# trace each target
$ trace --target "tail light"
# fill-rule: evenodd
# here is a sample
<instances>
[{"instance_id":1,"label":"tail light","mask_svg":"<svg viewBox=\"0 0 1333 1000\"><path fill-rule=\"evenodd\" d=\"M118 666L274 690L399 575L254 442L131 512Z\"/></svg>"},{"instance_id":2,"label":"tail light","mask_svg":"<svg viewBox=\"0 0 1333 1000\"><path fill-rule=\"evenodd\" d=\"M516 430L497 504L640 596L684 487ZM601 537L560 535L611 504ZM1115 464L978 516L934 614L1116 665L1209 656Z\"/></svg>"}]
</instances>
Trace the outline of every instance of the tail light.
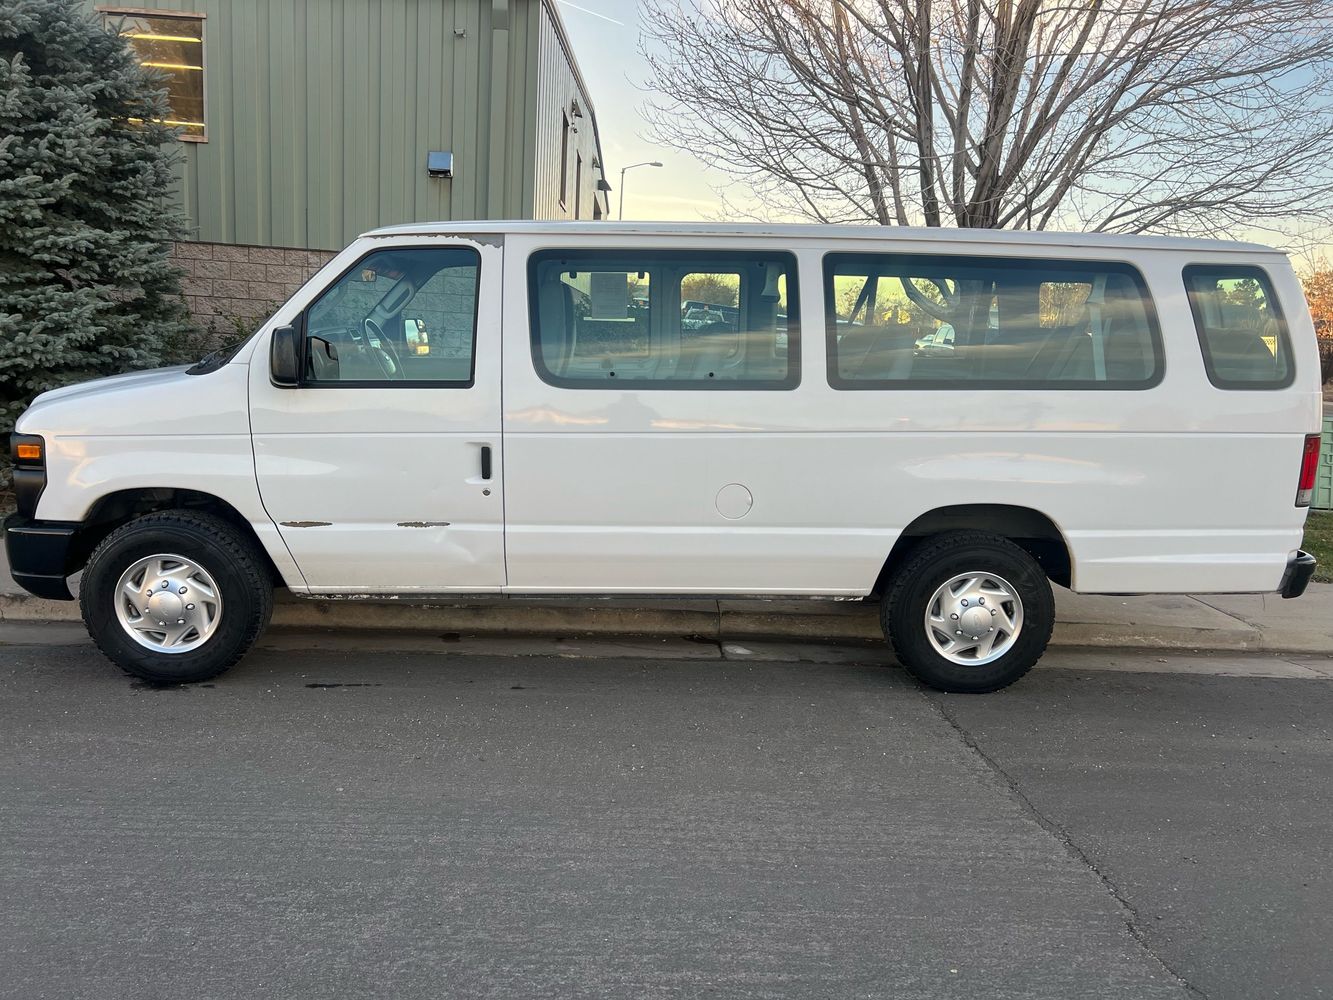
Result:
<instances>
[{"instance_id":1,"label":"tail light","mask_svg":"<svg viewBox=\"0 0 1333 1000\"><path fill-rule=\"evenodd\" d=\"M1317 433L1305 436L1297 494L1295 504L1299 507L1308 507L1311 503L1315 485L1321 438Z\"/></svg>"}]
</instances>

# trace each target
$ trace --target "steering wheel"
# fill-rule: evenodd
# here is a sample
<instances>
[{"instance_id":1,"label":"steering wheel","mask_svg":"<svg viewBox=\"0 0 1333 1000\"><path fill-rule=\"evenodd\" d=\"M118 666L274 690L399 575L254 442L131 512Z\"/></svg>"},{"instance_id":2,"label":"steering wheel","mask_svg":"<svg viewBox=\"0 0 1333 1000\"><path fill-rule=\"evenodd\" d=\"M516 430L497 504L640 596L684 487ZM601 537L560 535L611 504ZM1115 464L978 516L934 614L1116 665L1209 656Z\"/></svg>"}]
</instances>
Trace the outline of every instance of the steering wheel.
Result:
<instances>
[{"instance_id":1,"label":"steering wheel","mask_svg":"<svg viewBox=\"0 0 1333 1000\"><path fill-rule=\"evenodd\" d=\"M370 354L387 380L403 379L403 365L390 339L386 336L382 327L372 318L366 317L364 321L363 349ZM378 347L371 342L372 335L380 343Z\"/></svg>"}]
</instances>

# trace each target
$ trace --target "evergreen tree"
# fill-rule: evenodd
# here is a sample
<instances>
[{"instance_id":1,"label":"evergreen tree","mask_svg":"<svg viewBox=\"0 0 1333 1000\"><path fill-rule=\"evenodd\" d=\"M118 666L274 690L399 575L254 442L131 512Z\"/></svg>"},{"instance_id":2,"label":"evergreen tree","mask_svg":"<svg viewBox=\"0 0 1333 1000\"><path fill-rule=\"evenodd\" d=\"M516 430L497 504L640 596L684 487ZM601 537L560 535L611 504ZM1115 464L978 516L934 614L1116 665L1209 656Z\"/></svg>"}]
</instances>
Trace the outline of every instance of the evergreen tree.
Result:
<instances>
[{"instance_id":1,"label":"evergreen tree","mask_svg":"<svg viewBox=\"0 0 1333 1000\"><path fill-rule=\"evenodd\" d=\"M165 363L165 356L190 330L180 290L180 272L169 260L170 243L184 235L184 218L168 202L177 150L174 130L160 123L171 116L161 79L138 65L122 39L81 12L77 0L3 0L0 4L0 432L6 440L15 419L37 393L69 383Z\"/></svg>"}]
</instances>

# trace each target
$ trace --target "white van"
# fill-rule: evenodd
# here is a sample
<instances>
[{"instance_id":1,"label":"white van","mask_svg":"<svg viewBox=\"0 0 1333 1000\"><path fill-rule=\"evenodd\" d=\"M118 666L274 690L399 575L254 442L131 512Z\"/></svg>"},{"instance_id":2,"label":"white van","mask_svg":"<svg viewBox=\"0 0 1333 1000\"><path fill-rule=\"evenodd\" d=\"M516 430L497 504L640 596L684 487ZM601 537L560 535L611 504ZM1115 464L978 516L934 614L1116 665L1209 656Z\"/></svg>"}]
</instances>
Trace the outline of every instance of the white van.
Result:
<instances>
[{"instance_id":1,"label":"white van","mask_svg":"<svg viewBox=\"0 0 1333 1000\"><path fill-rule=\"evenodd\" d=\"M275 585L304 596L687 595L880 599L883 625L900 661L927 684L953 691L990 691L1018 679L1039 659L1053 628L1052 582L1083 593L1304 592L1315 562L1299 548L1317 457L1321 404L1316 339L1299 283L1284 255L1261 246L1164 238L879 228L518 222L404 226L368 233L335 258L244 344L192 367L126 375L44 393L21 418L13 442L19 512L5 523L13 577L40 597L71 599L66 579L80 569L83 618L102 651L130 673L157 681L202 681L239 660L267 624Z\"/></svg>"}]
</instances>

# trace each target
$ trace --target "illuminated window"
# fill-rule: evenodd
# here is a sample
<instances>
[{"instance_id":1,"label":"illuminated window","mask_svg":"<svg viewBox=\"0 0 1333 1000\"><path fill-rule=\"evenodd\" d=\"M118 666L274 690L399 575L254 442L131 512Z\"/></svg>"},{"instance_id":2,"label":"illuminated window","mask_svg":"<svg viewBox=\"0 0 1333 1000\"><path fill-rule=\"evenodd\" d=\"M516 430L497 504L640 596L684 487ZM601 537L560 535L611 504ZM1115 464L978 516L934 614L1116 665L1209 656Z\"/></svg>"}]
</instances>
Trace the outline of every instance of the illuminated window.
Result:
<instances>
[{"instance_id":1,"label":"illuminated window","mask_svg":"<svg viewBox=\"0 0 1333 1000\"><path fill-rule=\"evenodd\" d=\"M203 18L199 16L150 15L101 9L109 24L117 26L120 34L125 37L141 65L154 69L165 77L171 114L165 123L181 129L181 139L195 141L206 140L204 88L204 69Z\"/></svg>"}]
</instances>

